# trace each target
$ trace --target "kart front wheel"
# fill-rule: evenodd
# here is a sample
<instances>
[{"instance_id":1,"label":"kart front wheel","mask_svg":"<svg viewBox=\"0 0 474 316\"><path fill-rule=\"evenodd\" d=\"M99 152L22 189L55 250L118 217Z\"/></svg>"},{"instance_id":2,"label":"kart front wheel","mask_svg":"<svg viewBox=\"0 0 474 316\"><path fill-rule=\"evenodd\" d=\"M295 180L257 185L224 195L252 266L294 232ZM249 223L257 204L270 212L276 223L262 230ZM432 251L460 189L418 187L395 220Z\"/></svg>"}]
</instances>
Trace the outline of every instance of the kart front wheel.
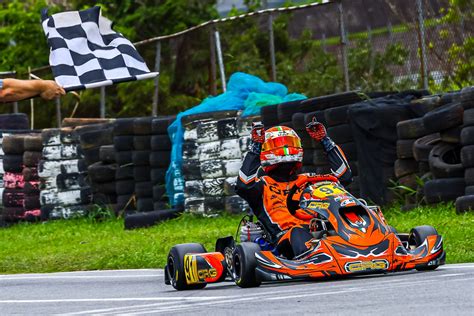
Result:
<instances>
[{"instance_id":1,"label":"kart front wheel","mask_svg":"<svg viewBox=\"0 0 474 316\"><path fill-rule=\"evenodd\" d=\"M412 246L418 247L425 241L428 236L436 235L437 236L439 235L437 231L434 227L428 225L424 225L422 226L418 226L412 229L410 232L408 240L409 245ZM430 265L432 266L428 266L416 267L416 269L420 271L425 270L434 270L440 265Z\"/></svg>"},{"instance_id":2,"label":"kart front wheel","mask_svg":"<svg viewBox=\"0 0 474 316\"><path fill-rule=\"evenodd\" d=\"M260 247L256 244L251 242L243 242L235 247L232 257L232 272L235 282L239 287L244 288L256 287L260 286L261 282L256 275L257 260L255 254L260 251Z\"/></svg>"},{"instance_id":3,"label":"kart front wheel","mask_svg":"<svg viewBox=\"0 0 474 316\"><path fill-rule=\"evenodd\" d=\"M185 272L185 262L184 262L186 254L201 253L207 252L202 244L194 243L188 243L186 244L179 244L172 247L168 255L167 262L167 270L170 278L170 282L173 287L177 290L187 290L200 289L204 288L207 284L206 283L192 284L187 284Z\"/></svg>"}]
</instances>

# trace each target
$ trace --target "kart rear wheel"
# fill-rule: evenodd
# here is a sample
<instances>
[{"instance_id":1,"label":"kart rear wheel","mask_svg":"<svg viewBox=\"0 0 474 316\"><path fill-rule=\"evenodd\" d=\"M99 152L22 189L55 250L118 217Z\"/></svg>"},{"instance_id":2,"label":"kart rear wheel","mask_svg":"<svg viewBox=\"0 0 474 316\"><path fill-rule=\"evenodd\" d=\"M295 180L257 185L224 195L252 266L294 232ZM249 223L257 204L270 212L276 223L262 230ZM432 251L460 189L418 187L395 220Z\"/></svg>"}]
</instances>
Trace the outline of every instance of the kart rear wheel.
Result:
<instances>
[{"instance_id":1,"label":"kart rear wheel","mask_svg":"<svg viewBox=\"0 0 474 316\"><path fill-rule=\"evenodd\" d=\"M188 243L186 244L180 244L172 247L169 253L167 260L167 270L170 278L170 282L173 287L178 291L185 290L202 289L207 285L206 283L192 284L187 284L186 280L184 258L185 254L202 253L207 252L202 244L194 243Z\"/></svg>"},{"instance_id":2,"label":"kart rear wheel","mask_svg":"<svg viewBox=\"0 0 474 316\"><path fill-rule=\"evenodd\" d=\"M417 247L421 245L426 239L429 236L435 235L437 236L439 235L437 231L434 227L428 225L424 225L422 226L418 226L414 228L410 231L408 242L410 246L414 246ZM420 271L427 270L434 270L440 265L432 265L430 266L416 267L416 269Z\"/></svg>"},{"instance_id":3,"label":"kart rear wheel","mask_svg":"<svg viewBox=\"0 0 474 316\"><path fill-rule=\"evenodd\" d=\"M232 272L235 282L239 287L244 288L256 287L260 286L261 282L256 275L257 260L254 254L260 251L260 247L256 244L251 242L243 242L235 247L232 258Z\"/></svg>"}]
</instances>

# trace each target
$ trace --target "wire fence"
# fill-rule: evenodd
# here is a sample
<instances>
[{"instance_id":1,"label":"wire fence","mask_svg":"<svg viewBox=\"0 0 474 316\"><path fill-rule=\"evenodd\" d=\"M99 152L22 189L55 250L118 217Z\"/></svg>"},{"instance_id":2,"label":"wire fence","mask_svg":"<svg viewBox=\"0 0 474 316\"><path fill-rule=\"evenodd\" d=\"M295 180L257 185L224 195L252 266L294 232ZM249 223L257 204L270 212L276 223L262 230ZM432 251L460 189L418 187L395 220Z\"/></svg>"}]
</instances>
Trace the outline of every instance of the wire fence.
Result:
<instances>
[{"instance_id":1,"label":"wire fence","mask_svg":"<svg viewBox=\"0 0 474 316\"><path fill-rule=\"evenodd\" d=\"M161 73L154 82L139 82L129 83L129 96L117 96L117 87L102 88L98 97L100 108L98 115L102 116L120 114L121 98L136 98L137 107L140 103L147 113L153 115L174 113L196 104L209 95L215 95L226 90L225 82L233 72L242 71L259 76L265 80L277 81L287 85L290 91L304 93L310 97L350 90L374 91L425 88L436 92L457 89L467 81L472 80L472 68L467 70L462 65L471 58L465 49L474 32L474 24L470 13L474 8L464 12L457 12L456 18L449 18L449 0L339 0L326 3L266 10L208 22L176 34L158 37L134 43L151 68ZM31 72L37 75L46 72L43 68Z\"/></svg>"}]
</instances>

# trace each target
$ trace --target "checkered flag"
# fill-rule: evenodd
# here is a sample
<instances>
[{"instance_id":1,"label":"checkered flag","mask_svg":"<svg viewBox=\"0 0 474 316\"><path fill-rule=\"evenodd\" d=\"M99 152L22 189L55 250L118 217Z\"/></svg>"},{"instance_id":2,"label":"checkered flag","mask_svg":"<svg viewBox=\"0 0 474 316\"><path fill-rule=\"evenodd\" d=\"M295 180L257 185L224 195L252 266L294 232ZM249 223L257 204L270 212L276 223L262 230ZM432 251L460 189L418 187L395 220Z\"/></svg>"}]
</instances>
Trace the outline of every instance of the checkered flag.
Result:
<instances>
[{"instance_id":1,"label":"checkered flag","mask_svg":"<svg viewBox=\"0 0 474 316\"><path fill-rule=\"evenodd\" d=\"M115 83L152 78L159 74L155 72L150 72L144 61L130 41L112 29L112 22L100 15L100 6L81 11L73 11L58 13L51 16L47 16L47 10L42 11L42 25L49 45L51 49L49 61L56 81L59 85L63 86L66 91L71 91L110 85Z\"/></svg>"}]
</instances>

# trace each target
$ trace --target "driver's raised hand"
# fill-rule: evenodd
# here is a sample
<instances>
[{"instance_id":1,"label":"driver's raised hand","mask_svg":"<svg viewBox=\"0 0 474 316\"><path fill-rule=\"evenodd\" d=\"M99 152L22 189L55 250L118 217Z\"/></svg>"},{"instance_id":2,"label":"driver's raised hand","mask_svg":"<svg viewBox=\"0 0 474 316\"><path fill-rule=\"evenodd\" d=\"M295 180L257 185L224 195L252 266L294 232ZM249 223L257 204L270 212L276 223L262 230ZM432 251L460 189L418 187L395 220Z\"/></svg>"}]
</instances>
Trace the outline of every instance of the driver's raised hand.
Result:
<instances>
[{"instance_id":1,"label":"driver's raised hand","mask_svg":"<svg viewBox=\"0 0 474 316\"><path fill-rule=\"evenodd\" d=\"M265 130L263 124L260 122L254 122L253 124L252 122L251 137L252 141L261 144L263 144L265 140Z\"/></svg>"},{"instance_id":2,"label":"driver's raised hand","mask_svg":"<svg viewBox=\"0 0 474 316\"><path fill-rule=\"evenodd\" d=\"M312 121L306 125L306 130L309 135L316 141L321 142L326 136L327 138L327 134L325 126L321 123L316 121L315 117L314 116Z\"/></svg>"}]
</instances>

